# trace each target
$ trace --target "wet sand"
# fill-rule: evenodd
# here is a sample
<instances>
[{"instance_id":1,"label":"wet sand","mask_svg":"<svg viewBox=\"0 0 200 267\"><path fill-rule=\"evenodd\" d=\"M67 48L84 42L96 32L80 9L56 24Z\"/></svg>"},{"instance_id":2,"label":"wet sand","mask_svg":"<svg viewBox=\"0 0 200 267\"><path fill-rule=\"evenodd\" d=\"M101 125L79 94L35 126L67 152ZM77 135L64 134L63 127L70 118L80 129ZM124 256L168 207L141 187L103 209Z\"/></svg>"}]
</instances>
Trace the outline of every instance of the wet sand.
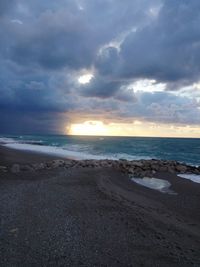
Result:
<instances>
[{"instance_id":1,"label":"wet sand","mask_svg":"<svg viewBox=\"0 0 200 267\"><path fill-rule=\"evenodd\" d=\"M6 173L0 173L0 215L1 219L0 238L0 266L200 266L200 185L168 173L158 173L157 178L167 179L172 185L173 190L177 195L164 194L154 190L146 188L134 183L125 175L113 169L72 168L67 170L60 168L58 169L27 172L21 172L16 174ZM46 155L21 152L0 147L0 165L10 165L14 163L22 163L39 162L52 159Z\"/></svg>"},{"instance_id":2,"label":"wet sand","mask_svg":"<svg viewBox=\"0 0 200 267\"><path fill-rule=\"evenodd\" d=\"M2 145L0 145L0 165L7 166L11 166L11 165L16 163L19 164L23 164L38 163L47 161L60 157L57 157L42 153L38 153L22 151L13 149L7 148Z\"/></svg>"}]
</instances>

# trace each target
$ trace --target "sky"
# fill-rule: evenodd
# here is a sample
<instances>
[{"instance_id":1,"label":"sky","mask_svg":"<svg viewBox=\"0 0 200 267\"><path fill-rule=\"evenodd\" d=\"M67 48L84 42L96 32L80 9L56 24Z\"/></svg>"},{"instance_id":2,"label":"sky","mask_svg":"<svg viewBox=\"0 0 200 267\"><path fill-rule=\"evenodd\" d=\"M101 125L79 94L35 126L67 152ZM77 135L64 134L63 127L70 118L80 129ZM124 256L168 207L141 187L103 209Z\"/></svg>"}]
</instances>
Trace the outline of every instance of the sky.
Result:
<instances>
[{"instance_id":1,"label":"sky","mask_svg":"<svg viewBox=\"0 0 200 267\"><path fill-rule=\"evenodd\" d=\"M100 0L47 0L0 0L0 134L10 133L91 134L107 135L200 137L200 0Z\"/></svg>"}]
</instances>

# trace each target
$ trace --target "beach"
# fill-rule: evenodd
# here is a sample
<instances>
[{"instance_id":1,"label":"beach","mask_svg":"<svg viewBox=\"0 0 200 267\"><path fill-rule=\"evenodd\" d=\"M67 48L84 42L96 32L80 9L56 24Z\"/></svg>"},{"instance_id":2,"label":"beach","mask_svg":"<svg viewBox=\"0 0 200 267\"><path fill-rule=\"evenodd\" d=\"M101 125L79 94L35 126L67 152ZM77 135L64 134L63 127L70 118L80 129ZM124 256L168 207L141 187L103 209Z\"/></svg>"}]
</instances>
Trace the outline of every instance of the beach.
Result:
<instances>
[{"instance_id":1,"label":"beach","mask_svg":"<svg viewBox=\"0 0 200 267\"><path fill-rule=\"evenodd\" d=\"M142 186L133 182L127 174L111 166L103 167L87 167L81 168L78 164L68 168L60 166L53 168L13 172L9 171L0 172L0 212L1 216L0 243L0 266L7 266L200 266L200 184L179 177L174 173L163 171L154 172L154 178L167 180L171 184L171 188L175 194L163 193L159 191ZM37 164L53 160L56 156L14 150L0 146L0 165L5 166L9 169L14 164Z\"/></svg>"}]
</instances>

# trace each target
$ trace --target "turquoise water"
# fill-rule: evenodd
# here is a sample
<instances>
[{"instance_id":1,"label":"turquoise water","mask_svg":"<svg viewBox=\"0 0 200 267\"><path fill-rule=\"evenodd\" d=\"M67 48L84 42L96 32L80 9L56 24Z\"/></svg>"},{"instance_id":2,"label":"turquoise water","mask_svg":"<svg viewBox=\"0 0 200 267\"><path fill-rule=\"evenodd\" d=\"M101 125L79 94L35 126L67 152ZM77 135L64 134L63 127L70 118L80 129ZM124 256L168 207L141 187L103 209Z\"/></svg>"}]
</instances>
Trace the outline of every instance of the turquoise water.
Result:
<instances>
[{"instance_id":1,"label":"turquoise water","mask_svg":"<svg viewBox=\"0 0 200 267\"><path fill-rule=\"evenodd\" d=\"M66 157L70 155L75 158L103 158L118 159L122 158L130 160L139 159L151 159L153 158L158 159L175 160L195 165L200 165L200 139L172 138L155 138L133 137L110 137L76 136L46 135L33 135L13 136L9 135L9 136L1 136L0 141L3 141L5 145L18 149L33 150L37 148L37 151L53 154L56 150L56 153Z\"/></svg>"}]
</instances>

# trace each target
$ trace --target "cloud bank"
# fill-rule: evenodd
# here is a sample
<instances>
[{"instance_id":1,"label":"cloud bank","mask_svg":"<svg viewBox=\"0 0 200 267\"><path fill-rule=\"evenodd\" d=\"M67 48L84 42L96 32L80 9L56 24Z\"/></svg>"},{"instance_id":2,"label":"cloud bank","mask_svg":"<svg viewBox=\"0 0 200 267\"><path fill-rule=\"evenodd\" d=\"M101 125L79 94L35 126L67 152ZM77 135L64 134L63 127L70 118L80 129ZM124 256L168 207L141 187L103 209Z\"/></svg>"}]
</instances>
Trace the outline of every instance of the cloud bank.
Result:
<instances>
[{"instance_id":1,"label":"cloud bank","mask_svg":"<svg viewBox=\"0 0 200 267\"><path fill-rule=\"evenodd\" d=\"M132 122L136 120L159 123L169 123L177 125L200 125L200 88L199 84L200 66L199 54L200 48L200 16L199 12L200 2L196 0L176 0L172 1L160 0L114 0L76 0L38 1L12 0L0 1L0 132L36 132L63 133L63 127L75 120L80 122L86 119L102 120L106 122ZM89 83L79 83L78 78L85 73L92 73L93 77Z\"/></svg>"}]
</instances>

